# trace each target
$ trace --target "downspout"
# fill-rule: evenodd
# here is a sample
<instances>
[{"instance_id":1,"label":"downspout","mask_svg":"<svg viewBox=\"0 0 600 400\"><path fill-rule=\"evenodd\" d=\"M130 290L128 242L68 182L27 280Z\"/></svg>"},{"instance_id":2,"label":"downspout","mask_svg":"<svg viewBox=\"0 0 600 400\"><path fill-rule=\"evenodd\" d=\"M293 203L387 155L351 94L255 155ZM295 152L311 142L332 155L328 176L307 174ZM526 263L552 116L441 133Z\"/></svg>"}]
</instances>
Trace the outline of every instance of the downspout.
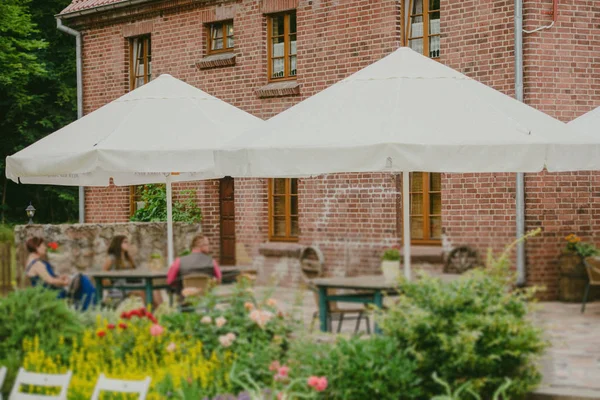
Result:
<instances>
[{"instance_id":1,"label":"downspout","mask_svg":"<svg viewBox=\"0 0 600 400\"><path fill-rule=\"evenodd\" d=\"M515 0L514 42L515 76L515 96L518 101L523 102L524 98L523 71L523 0ZM516 236L518 240L525 235L525 198L524 173L517 173L516 178ZM517 286L523 286L526 284L525 255L525 247L523 241L519 241L517 245L516 263L517 271Z\"/></svg>"},{"instance_id":2,"label":"downspout","mask_svg":"<svg viewBox=\"0 0 600 400\"><path fill-rule=\"evenodd\" d=\"M63 25L62 20L58 17L56 18L58 31L59 30L76 37L76 65L77 87L77 118L80 119L83 115L83 103L82 80L82 50L81 32L75 30L69 27ZM79 223L85 223L85 194L83 186L79 186Z\"/></svg>"}]
</instances>

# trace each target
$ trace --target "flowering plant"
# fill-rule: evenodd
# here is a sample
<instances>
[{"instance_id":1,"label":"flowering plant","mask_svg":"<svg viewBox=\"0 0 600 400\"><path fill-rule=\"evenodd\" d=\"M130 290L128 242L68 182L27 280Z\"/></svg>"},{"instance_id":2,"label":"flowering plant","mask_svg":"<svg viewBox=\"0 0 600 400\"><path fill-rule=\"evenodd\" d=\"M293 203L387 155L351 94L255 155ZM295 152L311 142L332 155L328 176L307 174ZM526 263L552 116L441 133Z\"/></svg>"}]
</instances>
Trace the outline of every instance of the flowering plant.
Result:
<instances>
[{"instance_id":1,"label":"flowering plant","mask_svg":"<svg viewBox=\"0 0 600 400\"><path fill-rule=\"evenodd\" d=\"M391 248L385 250L382 257L382 260L387 261L400 261L401 259L400 250L399 252L400 246L396 245Z\"/></svg>"},{"instance_id":2,"label":"flowering plant","mask_svg":"<svg viewBox=\"0 0 600 400\"><path fill-rule=\"evenodd\" d=\"M571 233L564 238L567 243L566 248L567 253L568 252L576 253L582 257L588 257L600 254L600 252L594 245L590 243L582 242L581 238L575 234Z\"/></svg>"},{"instance_id":3,"label":"flowering plant","mask_svg":"<svg viewBox=\"0 0 600 400\"><path fill-rule=\"evenodd\" d=\"M58 253L58 250L59 246L57 242L49 242L47 245L47 251L50 253Z\"/></svg>"}]
</instances>

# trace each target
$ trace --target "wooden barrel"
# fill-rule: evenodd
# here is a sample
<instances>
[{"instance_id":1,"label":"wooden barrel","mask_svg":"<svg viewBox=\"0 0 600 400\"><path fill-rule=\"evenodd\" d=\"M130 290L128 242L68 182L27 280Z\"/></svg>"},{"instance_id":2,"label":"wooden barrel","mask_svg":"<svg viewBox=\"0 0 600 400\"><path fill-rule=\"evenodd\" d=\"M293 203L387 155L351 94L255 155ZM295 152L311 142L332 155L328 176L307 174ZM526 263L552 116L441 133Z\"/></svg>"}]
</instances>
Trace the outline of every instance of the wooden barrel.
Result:
<instances>
[{"instance_id":1,"label":"wooden barrel","mask_svg":"<svg viewBox=\"0 0 600 400\"><path fill-rule=\"evenodd\" d=\"M559 300L566 302L580 302L582 301L585 289L588 282L588 275L582 257L575 253L563 253L559 258L559 270L560 274L559 283ZM590 292L590 300L594 299L596 293Z\"/></svg>"}]
</instances>

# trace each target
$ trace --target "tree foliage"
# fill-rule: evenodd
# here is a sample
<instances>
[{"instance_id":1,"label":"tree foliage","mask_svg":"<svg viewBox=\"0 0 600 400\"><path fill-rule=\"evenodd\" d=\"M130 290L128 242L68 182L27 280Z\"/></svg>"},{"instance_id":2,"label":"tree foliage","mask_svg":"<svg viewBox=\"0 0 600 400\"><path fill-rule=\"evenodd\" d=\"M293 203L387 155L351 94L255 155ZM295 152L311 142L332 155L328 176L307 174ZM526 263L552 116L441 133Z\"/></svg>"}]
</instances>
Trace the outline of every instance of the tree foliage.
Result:
<instances>
[{"instance_id":1,"label":"tree foliage","mask_svg":"<svg viewBox=\"0 0 600 400\"><path fill-rule=\"evenodd\" d=\"M2 137L0 144L0 168L4 170L6 156L14 153L76 119L75 38L57 30L54 16L69 4L71 0L1 0L0 5L0 130ZM2 172L0 182L0 222L20 222L26 220L24 210L31 200L37 210L35 221L40 222L63 222L77 218L76 188L38 185L18 185L7 180Z\"/></svg>"}]
</instances>

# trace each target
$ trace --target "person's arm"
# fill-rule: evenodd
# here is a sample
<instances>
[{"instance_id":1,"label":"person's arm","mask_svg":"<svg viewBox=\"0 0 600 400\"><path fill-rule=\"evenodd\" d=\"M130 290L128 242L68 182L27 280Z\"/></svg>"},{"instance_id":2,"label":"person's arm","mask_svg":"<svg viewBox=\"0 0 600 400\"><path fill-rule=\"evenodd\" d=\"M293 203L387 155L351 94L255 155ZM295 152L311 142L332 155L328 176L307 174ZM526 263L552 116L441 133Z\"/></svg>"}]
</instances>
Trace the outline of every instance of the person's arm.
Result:
<instances>
[{"instance_id":1,"label":"person's arm","mask_svg":"<svg viewBox=\"0 0 600 400\"><path fill-rule=\"evenodd\" d=\"M64 287L68 285L68 280L63 277L55 277L50 274L47 269L45 265L40 260L31 267L29 276L36 276L43 280L47 284L58 287Z\"/></svg>"},{"instance_id":2,"label":"person's arm","mask_svg":"<svg viewBox=\"0 0 600 400\"><path fill-rule=\"evenodd\" d=\"M170 285L174 285L176 282L179 274L180 266L180 258L176 258L170 267L167 274L167 284Z\"/></svg>"},{"instance_id":3,"label":"person's arm","mask_svg":"<svg viewBox=\"0 0 600 400\"><path fill-rule=\"evenodd\" d=\"M214 258L213 260L213 264L215 277L218 283L220 284L222 280L222 273L219 266L217 261Z\"/></svg>"}]
</instances>

